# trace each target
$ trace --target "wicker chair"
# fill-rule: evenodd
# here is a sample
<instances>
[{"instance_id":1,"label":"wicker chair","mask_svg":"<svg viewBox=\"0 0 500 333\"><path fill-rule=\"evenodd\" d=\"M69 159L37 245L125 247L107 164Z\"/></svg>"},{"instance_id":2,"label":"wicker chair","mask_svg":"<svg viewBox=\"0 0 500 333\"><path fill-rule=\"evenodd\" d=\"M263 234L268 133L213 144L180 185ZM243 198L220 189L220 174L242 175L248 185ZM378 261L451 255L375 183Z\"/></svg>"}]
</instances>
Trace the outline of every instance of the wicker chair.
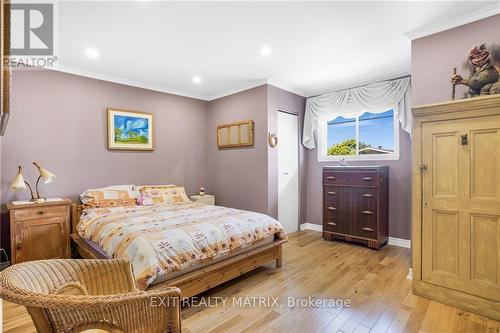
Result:
<instances>
[{"instance_id":1,"label":"wicker chair","mask_svg":"<svg viewBox=\"0 0 500 333\"><path fill-rule=\"evenodd\" d=\"M21 263L8 268L0 273L0 296L7 301L25 306L30 314L38 332L78 332L95 328L111 332L145 332L150 333L181 332L180 293L179 288L166 288L149 291L137 290L130 264L127 260L90 260L56 259Z\"/></svg>"}]
</instances>

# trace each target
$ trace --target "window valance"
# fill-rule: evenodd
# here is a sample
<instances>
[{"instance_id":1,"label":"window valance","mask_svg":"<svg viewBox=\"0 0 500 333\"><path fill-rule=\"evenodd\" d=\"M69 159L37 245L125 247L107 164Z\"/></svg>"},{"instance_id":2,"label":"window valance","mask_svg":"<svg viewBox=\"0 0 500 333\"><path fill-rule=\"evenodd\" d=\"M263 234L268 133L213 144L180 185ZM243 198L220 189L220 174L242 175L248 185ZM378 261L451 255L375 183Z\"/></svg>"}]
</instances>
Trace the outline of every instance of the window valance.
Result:
<instances>
[{"instance_id":1,"label":"window valance","mask_svg":"<svg viewBox=\"0 0 500 333\"><path fill-rule=\"evenodd\" d=\"M302 142L305 147L311 149L317 148L314 139L314 133L318 128L320 122L332 120L339 116L342 116L347 118L359 116L365 112L380 113L393 109L395 116L402 125L402 129L409 133L411 132L410 87L410 77L380 82L367 85L360 87L327 93L308 98L306 104Z\"/></svg>"}]
</instances>

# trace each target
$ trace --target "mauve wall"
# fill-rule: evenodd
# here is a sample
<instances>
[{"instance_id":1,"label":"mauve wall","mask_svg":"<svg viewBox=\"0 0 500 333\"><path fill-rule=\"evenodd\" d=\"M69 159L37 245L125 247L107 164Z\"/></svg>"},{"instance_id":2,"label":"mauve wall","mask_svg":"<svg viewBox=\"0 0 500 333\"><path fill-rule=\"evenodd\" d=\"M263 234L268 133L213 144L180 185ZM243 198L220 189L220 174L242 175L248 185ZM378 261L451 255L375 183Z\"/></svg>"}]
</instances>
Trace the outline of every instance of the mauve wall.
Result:
<instances>
[{"instance_id":1,"label":"mauve wall","mask_svg":"<svg viewBox=\"0 0 500 333\"><path fill-rule=\"evenodd\" d=\"M472 46L484 43L490 43L494 42L500 44L500 14L488 18L439 33L412 41L412 101L413 105L425 104L450 100L451 96L451 90L450 79L453 67L457 67L457 72L464 77L469 77L468 71L462 68L463 62ZM467 88L464 86L457 86L456 98L463 98Z\"/></svg>"},{"instance_id":2,"label":"mauve wall","mask_svg":"<svg viewBox=\"0 0 500 333\"><path fill-rule=\"evenodd\" d=\"M218 205L260 212L268 214L267 157L267 86L263 85L258 87L214 100L209 103L208 131L209 149L209 165L211 185L211 192L216 195L216 201ZM216 140L216 129L217 125L234 122L243 120L254 120L254 146L250 147L218 150Z\"/></svg>"},{"instance_id":3,"label":"mauve wall","mask_svg":"<svg viewBox=\"0 0 500 333\"><path fill-rule=\"evenodd\" d=\"M172 183L185 185L188 194L196 193L202 183L211 191L209 184L207 140L208 102L116 84L54 71L32 71L14 71L12 81L12 116L1 144L1 203L17 198L26 198L26 193L14 196L9 189L9 183L16 173L18 164L24 165L26 178L32 183L37 175L36 168L30 164L35 159L58 176L54 183L41 186L42 195L74 198L87 188L126 183L145 184ZM137 152L111 151L107 149L107 107L136 110L155 113L155 152Z\"/></svg>"},{"instance_id":4,"label":"mauve wall","mask_svg":"<svg viewBox=\"0 0 500 333\"><path fill-rule=\"evenodd\" d=\"M277 112L282 111L298 115L299 129L299 142L302 135L302 126L305 108L305 98L274 86L268 84L268 131L275 134L277 130ZM268 214L278 219L278 151L279 145L275 148L271 148L268 144ZM299 223L303 223L306 218L306 173L305 148L299 144Z\"/></svg>"},{"instance_id":5,"label":"mauve wall","mask_svg":"<svg viewBox=\"0 0 500 333\"><path fill-rule=\"evenodd\" d=\"M409 134L400 129L399 135L400 153L400 159L395 161L376 161L348 162L348 165L385 165L389 166L389 236L406 239L410 239L411 211L411 140ZM339 162L318 162L317 149L311 150L307 150L307 176L306 180L307 214L306 223L322 224L322 170L324 166L339 165Z\"/></svg>"}]
</instances>

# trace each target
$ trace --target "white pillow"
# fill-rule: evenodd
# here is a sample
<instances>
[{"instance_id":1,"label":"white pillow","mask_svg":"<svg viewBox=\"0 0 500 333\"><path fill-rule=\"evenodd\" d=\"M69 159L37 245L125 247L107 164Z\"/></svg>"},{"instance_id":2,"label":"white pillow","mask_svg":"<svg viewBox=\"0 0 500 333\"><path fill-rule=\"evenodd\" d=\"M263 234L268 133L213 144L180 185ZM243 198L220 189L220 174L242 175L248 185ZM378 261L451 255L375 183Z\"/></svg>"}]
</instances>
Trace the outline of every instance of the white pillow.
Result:
<instances>
[{"instance_id":1,"label":"white pillow","mask_svg":"<svg viewBox=\"0 0 500 333\"><path fill-rule=\"evenodd\" d=\"M86 192L95 191L116 190L124 190L130 192L128 193L133 193L132 196L133 197L137 199L141 196L139 190L136 185L132 184L128 184L130 185L114 185L108 186L101 188L88 189L80 195L81 200L83 203L85 196Z\"/></svg>"}]
</instances>

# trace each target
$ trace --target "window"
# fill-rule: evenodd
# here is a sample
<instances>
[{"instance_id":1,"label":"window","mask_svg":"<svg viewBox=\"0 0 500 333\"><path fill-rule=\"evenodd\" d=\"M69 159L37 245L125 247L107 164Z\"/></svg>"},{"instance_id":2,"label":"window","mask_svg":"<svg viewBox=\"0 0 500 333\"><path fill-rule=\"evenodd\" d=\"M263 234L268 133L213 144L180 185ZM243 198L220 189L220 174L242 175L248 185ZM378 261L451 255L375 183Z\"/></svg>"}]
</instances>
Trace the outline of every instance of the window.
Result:
<instances>
[{"instance_id":1,"label":"window","mask_svg":"<svg viewBox=\"0 0 500 333\"><path fill-rule=\"evenodd\" d=\"M344 158L347 160L376 160L399 159L399 125L394 116L394 111L390 110L379 114L367 112L358 117L351 118L347 118L340 116L330 121L325 122L320 126L319 137L319 159L324 161L333 160L337 160Z\"/></svg>"}]
</instances>

